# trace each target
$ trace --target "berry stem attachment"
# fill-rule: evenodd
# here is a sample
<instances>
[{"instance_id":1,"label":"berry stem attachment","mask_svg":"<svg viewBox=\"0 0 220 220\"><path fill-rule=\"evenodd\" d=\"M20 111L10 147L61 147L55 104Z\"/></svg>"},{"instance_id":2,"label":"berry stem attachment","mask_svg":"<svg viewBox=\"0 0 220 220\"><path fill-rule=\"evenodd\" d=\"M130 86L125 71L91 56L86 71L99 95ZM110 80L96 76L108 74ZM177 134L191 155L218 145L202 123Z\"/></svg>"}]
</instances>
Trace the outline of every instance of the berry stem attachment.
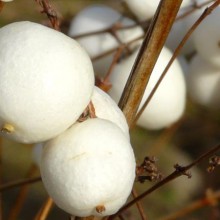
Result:
<instances>
[{"instance_id":1,"label":"berry stem attachment","mask_svg":"<svg viewBox=\"0 0 220 220\"><path fill-rule=\"evenodd\" d=\"M10 123L6 123L2 126L1 131L3 133L10 134L11 133L15 130L13 125L9 124Z\"/></svg>"}]
</instances>

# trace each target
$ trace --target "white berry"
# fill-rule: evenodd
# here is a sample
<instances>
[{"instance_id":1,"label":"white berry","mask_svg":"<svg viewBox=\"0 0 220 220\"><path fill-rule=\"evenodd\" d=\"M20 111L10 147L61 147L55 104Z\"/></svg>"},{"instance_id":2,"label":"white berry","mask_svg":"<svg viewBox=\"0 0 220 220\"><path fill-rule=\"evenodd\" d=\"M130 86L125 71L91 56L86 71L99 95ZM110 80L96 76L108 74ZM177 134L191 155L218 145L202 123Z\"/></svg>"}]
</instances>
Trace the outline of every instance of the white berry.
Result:
<instances>
[{"instance_id":1,"label":"white berry","mask_svg":"<svg viewBox=\"0 0 220 220\"><path fill-rule=\"evenodd\" d=\"M103 5L97 5L93 6L90 6L84 9L77 14L73 19L70 26L69 35L71 36L93 32L98 31L104 30L114 25L130 26L135 24L135 22L128 18L124 17L118 12L111 8ZM91 58L93 58L104 53L120 45L116 38L109 33L103 33L101 34L96 34L91 36L83 37L76 40L86 49ZM122 43L126 43L143 35L143 31L138 25L132 28L119 30L116 33L118 38ZM113 58L113 53L94 62L94 68L97 73L101 75L104 75L108 69L111 63ZM130 45L130 49L135 47L138 43L136 42Z\"/></svg>"},{"instance_id":2,"label":"white berry","mask_svg":"<svg viewBox=\"0 0 220 220\"><path fill-rule=\"evenodd\" d=\"M90 100L94 86L94 75L92 65L88 56L78 43L61 33L36 23L24 21L10 24L0 29L0 106L0 125L3 135L18 142L31 143L44 141L54 137L68 128L76 121L86 107Z\"/></svg>"},{"instance_id":3,"label":"white berry","mask_svg":"<svg viewBox=\"0 0 220 220\"><path fill-rule=\"evenodd\" d=\"M120 128L111 122L106 120L95 118L97 119L89 119L81 123L77 123L62 134L49 142L44 146L41 163L41 171L42 179L47 191L54 201L60 208L73 215L83 217L92 215L97 216L104 216L114 214L126 201L131 191L135 176L135 161L132 148L127 138Z\"/></svg>"},{"instance_id":4,"label":"white berry","mask_svg":"<svg viewBox=\"0 0 220 220\"><path fill-rule=\"evenodd\" d=\"M124 115L115 102L109 95L97 87L95 87L93 93L92 97L91 99L95 109L95 113L98 118L105 119L117 124L129 139L129 129Z\"/></svg>"},{"instance_id":5,"label":"white berry","mask_svg":"<svg viewBox=\"0 0 220 220\"><path fill-rule=\"evenodd\" d=\"M136 15L138 19L142 21L145 20L151 19L153 17L160 2L159 0L124 0L132 12ZM181 7L185 7L190 5L191 4L191 0L183 0Z\"/></svg>"},{"instance_id":6,"label":"white berry","mask_svg":"<svg viewBox=\"0 0 220 220\"><path fill-rule=\"evenodd\" d=\"M220 21L219 23L220 17L220 7L218 7L205 19L204 20L195 31L193 34L193 39L197 50L200 55L211 64L217 66L215 67L220 67Z\"/></svg>"},{"instance_id":7,"label":"white berry","mask_svg":"<svg viewBox=\"0 0 220 220\"><path fill-rule=\"evenodd\" d=\"M209 108L220 108L220 100L219 96L220 90L220 68L213 66L205 60L200 56L196 55L191 61L189 68L189 73L187 76L187 83L190 97L196 102Z\"/></svg>"},{"instance_id":8,"label":"white berry","mask_svg":"<svg viewBox=\"0 0 220 220\"><path fill-rule=\"evenodd\" d=\"M185 109L186 87L182 69L178 61L175 60L159 87L154 96L147 107L144 111L137 124L148 129L160 129L169 126L173 123L177 121L182 115ZM120 63L116 65L111 76L112 88L109 93L117 103L119 100L137 55L137 52L124 60ZM152 90L162 73L165 67L170 59L172 54L167 48L163 48L158 60L151 75L150 79L140 106L142 106Z\"/></svg>"}]
</instances>

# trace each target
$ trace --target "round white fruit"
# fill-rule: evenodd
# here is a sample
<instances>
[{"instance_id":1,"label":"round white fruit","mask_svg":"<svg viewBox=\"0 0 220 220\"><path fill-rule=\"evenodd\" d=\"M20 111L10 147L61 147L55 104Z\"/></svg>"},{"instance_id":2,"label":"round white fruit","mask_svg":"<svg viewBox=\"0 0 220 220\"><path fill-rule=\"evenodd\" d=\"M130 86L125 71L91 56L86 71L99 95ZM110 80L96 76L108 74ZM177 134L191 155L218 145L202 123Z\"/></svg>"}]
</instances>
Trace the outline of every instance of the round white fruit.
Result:
<instances>
[{"instance_id":1,"label":"round white fruit","mask_svg":"<svg viewBox=\"0 0 220 220\"><path fill-rule=\"evenodd\" d=\"M95 109L95 113L98 118L105 119L110 121L114 123L119 127L120 127L127 137L129 138L129 130L127 122L124 115L115 102L109 95L97 87L95 87L93 93L91 100L93 104Z\"/></svg>"},{"instance_id":2,"label":"round white fruit","mask_svg":"<svg viewBox=\"0 0 220 220\"><path fill-rule=\"evenodd\" d=\"M95 6L90 6L79 12L73 19L70 26L69 35L72 36L105 30L105 29L109 28L114 25L125 26L135 25L135 22L128 18L124 17L118 12L111 8L103 5L93 5ZM120 44L117 40L112 34L108 33L101 33L76 39L87 51L91 58L93 58L110 50L117 47ZM140 26L137 26L132 28L120 30L117 31L117 37L122 43L126 43L143 35L143 31ZM94 68L97 73L101 75L104 75L108 69L111 63L113 58L113 54L110 55L98 60L94 62ZM138 42L131 44L131 48L135 47Z\"/></svg>"},{"instance_id":3,"label":"round white fruit","mask_svg":"<svg viewBox=\"0 0 220 220\"><path fill-rule=\"evenodd\" d=\"M94 86L94 75L92 65L88 56L78 43L61 33L36 23L24 21L10 24L0 29L0 106L0 125L3 135L18 142L31 143L44 141L54 137L65 130L75 122L86 107L90 100Z\"/></svg>"},{"instance_id":4,"label":"round white fruit","mask_svg":"<svg viewBox=\"0 0 220 220\"><path fill-rule=\"evenodd\" d=\"M202 22L193 34L193 39L197 50L200 55L211 64L217 66L215 67L220 67L220 21L219 23L220 17L220 7L217 7L207 18L202 21Z\"/></svg>"},{"instance_id":5,"label":"round white fruit","mask_svg":"<svg viewBox=\"0 0 220 220\"><path fill-rule=\"evenodd\" d=\"M220 99L219 95L220 91L220 68L218 68L212 65L205 60L200 56L196 55L191 61L189 68L189 73L187 76L187 83L189 94L192 99L199 104L203 105L210 108L220 108Z\"/></svg>"},{"instance_id":6,"label":"round white fruit","mask_svg":"<svg viewBox=\"0 0 220 220\"><path fill-rule=\"evenodd\" d=\"M118 126L109 121L97 118L95 119L89 119L81 123L76 123L69 129L59 136L49 142L44 146L41 163L41 171L42 179L47 191L54 201L60 208L73 215L83 217L92 215L97 216L104 216L114 214L126 201L131 191L135 176L135 160L132 148L127 138Z\"/></svg>"},{"instance_id":7,"label":"round white fruit","mask_svg":"<svg viewBox=\"0 0 220 220\"><path fill-rule=\"evenodd\" d=\"M185 108L186 90L186 86L184 78L182 69L178 61L179 60L175 60L150 102L138 121L137 124L148 129L159 129L170 126L171 124L175 122L181 117L183 113ZM110 91L110 95L117 103L120 98L132 67L136 58L137 52L124 60L120 63L116 65L111 76L112 89ZM165 67L173 54L166 48L163 49L156 64L152 73L143 98L140 106L142 106L148 97L162 73Z\"/></svg>"},{"instance_id":8,"label":"round white fruit","mask_svg":"<svg viewBox=\"0 0 220 220\"><path fill-rule=\"evenodd\" d=\"M154 1L146 0L124 0L132 12L136 15L138 19L142 21L145 20L151 19L153 17L160 2L160 0L152 0ZM191 5L191 0L183 0L181 7L185 7Z\"/></svg>"},{"instance_id":9,"label":"round white fruit","mask_svg":"<svg viewBox=\"0 0 220 220\"><path fill-rule=\"evenodd\" d=\"M190 14L185 17L175 21L173 25L166 41L166 46L173 51L177 48L179 44L190 28L194 23L194 19L191 17L195 17L194 16ZM195 52L195 46L192 38L189 38L184 45L180 52L181 54L186 55L191 54L194 50ZM184 11L186 10L182 10L180 11ZM180 14L182 14L181 12Z\"/></svg>"}]
</instances>

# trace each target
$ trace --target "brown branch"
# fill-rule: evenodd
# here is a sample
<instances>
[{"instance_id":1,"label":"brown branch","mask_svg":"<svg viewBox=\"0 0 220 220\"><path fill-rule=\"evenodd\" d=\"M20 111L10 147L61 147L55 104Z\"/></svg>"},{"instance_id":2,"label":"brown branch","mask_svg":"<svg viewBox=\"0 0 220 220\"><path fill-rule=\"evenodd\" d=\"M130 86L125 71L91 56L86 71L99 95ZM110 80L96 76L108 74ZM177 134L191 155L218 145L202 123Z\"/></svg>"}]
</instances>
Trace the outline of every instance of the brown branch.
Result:
<instances>
[{"instance_id":1,"label":"brown branch","mask_svg":"<svg viewBox=\"0 0 220 220\"><path fill-rule=\"evenodd\" d=\"M91 31L86 33L75 35L69 36L72 38L77 39L91 36L96 35L107 33L111 33L109 34L115 33L120 30L124 30L134 28L138 26L139 25L143 26L147 28L150 24L150 21L141 21L143 22L139 22L131 25L125 25L125 26L121 24L119 26L118 23L120 22L117 22L111 26L107 28L102 29L97 31Z\"/></svg>"},{"instance_id":2,"label":"brown branch","mask_svg":"<svg viewBox=\"0 0 220 220\"><path fill-rule=\"evenodd\" d=\"M161 50L165 42L169 32L176 17L178 11L181 4L182 0L171 1L169 0L161 0L155 15L152 21L142 45L133 67L130 75L127 82L121 98L119 102L119 105L125 115L125 116L130 127L134 119L143 95L150 76Z\"/></svg>"},{"instance_id":3,"label":"brown branch","mask_svg":"<svg viewBox=\"0 0 220 220\"><path fill-rule=\"evenodd\" d=\"M98 55L92 58L92 61L95 61L115 52L122 46L127 47L134 42L142 39L143 37L144 36L140 36L135 39L130 41L127 43L125 43ZM111 32L111 29L112 27L101 30L92 32L90 32L78 35L70 36L75 39L83 37L90 36L98 34L106 33L107 32ZM197 5L197 6L183 14L179 16L175 19L175 22L192 13L199 8L200 8L214 1L215 0L212 0L205 2ZM136 26L140 25L144 26L145 30L149 28L150 21L143 21L132 25L126 26L121 26L117 27L117 30L120 30L132 28Z\"/></svg>"},{"instance_id":4,"label":"brown branch","mask_svg":"<svg viewBox=\"0 0 220 220\"><path fill-rule=\"evenodd\" d=\"M0 185L0 192L3 192L11 189L17 187L19 187L26 184L37 183L35 182L41 181L41 177L39 176L36 177L28 178L18 180L12 181L8 183Z\"/></svg>"},{"instance_id":5,"label":"brown branch","mask_svg":"<svg viewBox=\"0 0 220 220\"><path fill-rule=\"evenodd\" d=\"M210 0L199 4L195 3L197 4L193 5L191 9L182 14L177 17L176 21L180 20L186 17L194 12L199 9L215 1L216 0Z\"/></svg>"},{"instance_id":6,"label":"brown branch","mask_svg":"<svg viewBox=\"0 0 220 220\"><path fill-rule=\"evenodd\" d=\"M10 211L9 214L8 220L14 220L18 219L18 216L22 208L27 196L29 188L30 185L26 184L27 185L23 185L20 190L18 195L13 206ZM29 172L28 170L27 178L31 178L35 172L37 168L35 165L32 165L30 168Z\"/></svg>"},{"instance_id":7,"label":"brown branch","mask_svg":"<svg viewBox=\"0 0 220 220\"><path fill-rule=\"evenodd\" d=\"M109 33L116 32L116 31L129 29L137 27L139 25L140 25L145 29L147 29L149 26L151 21L149 20L145 20L147 21L136 21L136 23L131 25L117 25L118 22L114 23L114 24L107 28L102 29L97 31L91 31L86 33L69 36L72 38L77 39L91 36L96 35L107 33ZM192 13L198 9L199 9L212 2L216 0L209 0L209 1L198 4L192 6L192 8L179 16L175 19L175 21L179 20L187 16Z\"/></svg>"},{"instance_id":8,"label":"brown branch","mask_svg":"<svg viewBox=\"0 0 220 220\"><path fill-rule=\"evenodd\" d=\"M142 220L147 220L146 213L145 215L144 209L141 203L140 202L139 200L137 203L136 201L136 205L139 212ZM138 195L135 189L133 188L132 192L133 198L136 198Z\"/></svg>"},{"instance_id":9,"label":"brown branch","mask_svg":"<svg viewBox=\"0 0 220 220\"><path fill-rule=\"evenodd\" d=\"M220 191L213 192L209 193L207 193L211 191L209 191L205 194L207 195L203 198L195 201L185 207L174 213L165 217L160 218L160 220L174 220L185 216L190 213L191 213L196 210L204 207L208 205L213 205L213 201L215 202L220 199Z\"/></svg>"},{"instance_id":10,"label":"brown branch","mask_svg":"<svg viewBox=\"0 0 220 220\"><path fill-rule=\"evenodd\" d=\"M60 21L58 17L58 13L57 12L52 5L51 5L49 0L34 0L41 6L42 10L42 13L45 13L47 16L51 24L54 29L60 31Z\"/></svg>"},{"instance_id":11,"label":"brown branch","mask_svg":"<svg viewBox=\"0 0 220 220\"><path fill-rule=\"evenodd\" d=\"M114 55L113 60L104 78L99 80L99 83L97 85L99 88L106 92L108 92L111 87L111 83L109 82L109 78L112 73L113 70L121 56L122 52L124 48L123 44L122 46L120 46L117 50Z\"/></svg>"},{"instance_id":12,"label":"brown branch","mask_svg":"<svg viewBox=\"0 0 220 220\"><path fill-rule=\"evenodd\" d=\"M129 208L133 205L138 201L139 201L151 193L164 185L180 176L185 175L189 175L187 171L205 159L209 158L211 156L215 153L220 150L220 144L218 145L202 155L197 159L187 166L183 167L178 165L174 165L175 171L173 172L161 181L156 184L152 187L137 197L123 207L115 214L109 217L109 220L111 220Z\"/></svg>"},{"instance_id":13,"label":"brown branch","mask_svg":"<svg viewBox=\"0 0 220 220\"><path fill-rule=\"evenodd\" d=\"M131 44L139 40L143 39L143 36L140 36L136 38L132 40L131 40L127 43L123 43L123 44L116 47L107 51L96 56L90 59L93 61L95 61L111 54L115 52L121 47L127 47Z\"/></svg>"},{"instance_id":14,"label":"brown branch","mask_svg":"<svg viewBox=\"0 0 220 220\"><path fill-rule=\"evenodd\" d=\"M50 212L52 208L54 203L53 204L53 200L49 197L48 198L39 211L35 217L34 220L45 220L49 214L49 212Z\"/></svg>"},{"instance_id":15,"label":"brown branch","mask_svg":"<svg viewBox=\"0 0 220 220\"><path fill-rule=\"evenodd\" d=\"M168 71L170 67L176 58L179 54L186 42L194 31L205 18L220 4L220 0L218 0L210 6L211 7L206 8L202 14L199 18L192 26L183 38L181 42L180 42L178 46L175 50L172 57L171 58L164 70L156 84L152 90L150 94L143 105L140 110L137 114L133 123L133 125L135 124L147 106L151 100L158 88L160 84L164 78Z\"/></svg>"}]
</instances>

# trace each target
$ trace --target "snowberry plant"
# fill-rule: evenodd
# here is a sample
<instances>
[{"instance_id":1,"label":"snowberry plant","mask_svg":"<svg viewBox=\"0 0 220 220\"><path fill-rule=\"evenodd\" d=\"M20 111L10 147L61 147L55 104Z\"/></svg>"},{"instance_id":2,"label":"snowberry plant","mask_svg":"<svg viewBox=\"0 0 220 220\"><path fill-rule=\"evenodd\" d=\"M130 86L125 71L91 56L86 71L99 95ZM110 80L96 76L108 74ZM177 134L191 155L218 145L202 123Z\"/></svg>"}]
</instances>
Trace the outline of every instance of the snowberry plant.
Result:
<instances>
[{"instance_id":1,"label":"snowberry plant","mask_svg":"<svg viewBox=\"0 0 220 220\"><path fill-rule=\"evenodd\" d=\"M43 182L48 192L56 204L68 213L77 216L104 216L114 214L126 201L131 191L135 177L135 170L136 166L134 154L130 142L127 122L123 114L114 101L106 94L94 86L94 77L93 68L89 56L76 41L53 29L31 22L24 21L10 24L0 29L0 97L1 101L0 108L0 118L1 134L5 137L23 143L38 143L33 154L36 165L40 163ZM88 113L88 119L84 115Z\"/></svg>"},{"instance_id":2,"label":"snowberry plant","mask_svg":"<svg viewBox=\"0 0 220 220\"><path fill-rule=\"evenodd\" d=\"M167 27L177 14L179 3L171 5L170 10L159 26L157 20L161 14L155 16L139 53L138 48L141 42L140 36L144 35L144 30L139 26L146 28L148 22L143 21L152 18L160 1L134 1L126 0L127 4L136 16L137 20L133 20L108 7L97 5L86 8L74 17L70 26L69 35L78 35L77 41L55 30L36 23L24 21L10 24L0 29L0 123L1 135L17 142L34 144L33 162L39 166L43 183L49 195L56 205L71 215L87 220L99 218L120 213L136 201L143 197L146 193L139 196L121 210L121 208L126 202L131 192L135 178L139 182L161 178L157 171L154 158L146 157L143 163L136 167L136 161L130 141L128 122L132 126L142 91L144 95L140 107L148 99L172 54L170 50L163 46L165 41L164 37L171 29L161 28L156 29L161 36L153 34L157 26ZM152 99L137 122L142 127L155 130L168 127L178 120L183 114L185 108L186 88L182 67L176 58L171 67L162 81ZM219 107L218 96L213 94L218 88L218 57L213 64L202 53L194 57L191 62L189 78L192 93L204 105L210 105ZM105 79L110 79L112 83L110 94L115 100L94 85L93 65L98 73L105 73L113 60L109 73ZM174 38L170 37L172 43L176 37L176 32L182 34L185 29L185 23L172 30ZM47 15L50 19L54 19L54 11L46 5L42 4ZM174 174L184 174L188 175L184 168L176 164ZM218 45L217 31L210 47ZM140 78L144 83L149 76L149 81L144 94L145 84L135 80ZM122 95L120 106L124 111L126 118L116 103ZM185 0L181 6L188 6L193 1ZM96 61L97 57L104 58L92 64L90 57ZM155 54L159 53L162 49L157 64ZM217 50L213 53L208 53L211 58L217 54ZM125 92L121 95L126 82L128 86ZM166 14L166 7L161 7L162 13ZM146 40L151 38L156 38L155 43ZM204 31L200 30L199 34L194 36L195 40ZM139 67L151 67L140 71ZM150 44L158 46L149 49ZM133 99L130 105L127 98ZM146 70L147 74L138 74ZM113 49L118 58L112 54ZM149 61L150 65L142 65ZM102 56L107 52L109 56ZM134 87L141 87L135 91ZM129 114L125 107L129 107ZM119 55L121 49L125 50ZM47 2L42 0L37 3ZM147 52L152 56L146 56ZM134 113L134 117L128 117ZM183 67L185 61L182 59ZM210 86L206 86L207 81Z\"/></svg>"}]
</instances>

